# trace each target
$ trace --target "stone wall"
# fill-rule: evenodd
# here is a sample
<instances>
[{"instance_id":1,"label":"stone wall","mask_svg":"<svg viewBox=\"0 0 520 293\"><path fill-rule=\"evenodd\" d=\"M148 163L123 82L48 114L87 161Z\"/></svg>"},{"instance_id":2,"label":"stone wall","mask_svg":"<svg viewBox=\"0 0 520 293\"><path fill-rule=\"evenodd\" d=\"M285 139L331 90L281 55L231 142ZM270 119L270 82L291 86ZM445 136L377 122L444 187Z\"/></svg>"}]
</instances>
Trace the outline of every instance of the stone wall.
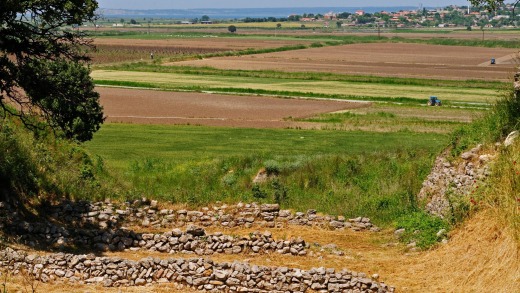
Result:
<instances>
[{"instance_id":1,"label":"stone wall","mask_svg":"<svg viewBox=\"0 0 520 293\"><path fill-rule=\"evenodd\" d=\"M66 202L53 206L45 207L43 212L49 214L52 221L29 222L20 219L15 211L3 202L0 206L0 213L5 215L0 224L1 228L17 236L17 242L33 247L44 247L64 250L67 246L84 247L92 247L99 251L121 251L127 249L145 249L171 253L175 252L194 253L201 255L208 255L214 253L234 253L247 252L260 253L271 251L285 254L306 255L305 242L301 239L274 240L269 232L263 233L254 233L248 237L233 237L220 233L206 235L202 228L192 228L194 223L205 227L212 226L222 228L241 226L246 227L282 227L293 225L317 226L328 229L344 229L380 231L366 218L360 217L347 220L343 217L320 216L313 209L305 213L282 210L275 204L240 204L230 207L226 205L194 211L165 209L159 209L157 202L144 200L120 205L113 203ZM162 234L136 233L123 226L137 226L148 229L152 228L157 229L167 227L187 227L187 231L183 232L178 228ZM151 228L150 222L155 224Z\"/></svg>"},{"instance_id":2,"label":"stone wall","mask_svg":"<svg viewBox=\"0 0 520 293\"><path fill-rule=\"evenodd\" d=\"M439 156L436 160L431 172L423 183L423 186L418 196L419 200L427 200L426 210L430 213L439 216L443 218L447 217L450 211L450 196L459 197L469 195L480 185L484 184L485 179L490 175L490 171L489 162L493 159L493 155L488 153L483 153L482 146L480 145L462 154L459 160L450 163L446 158L446 154Z\"/></svg>"},{"instance_id":3,"label":"stone wall","mask_svg":"<svg viewBox=\"0 0 520 293\"><path fill-rule=\"evenodd\" d=\"M87 284L94 283L106 286L140 286L158 283L172 283L210 292L304 292L310 290L321 292L393 292L393 288L377 281L378 275L368 278L365 274L343 270L338 272L333 269L317 268L309 270L281 267L266 267L237 262L221 264L199 257L216 253L235 254L243 253L254 254L271 253L288 254L297 257L306 257L309 245L301 238L278 240L273 238L271 232L255 232L243 237L226 235L220 232L207 234L203 227L287 227L291 225L315 226L327 229L343 229L379 231L367 218L348 219L319 214L314 210L293 213L287 210L281 210L277 204L254 204L221 205L202 209L197 211L161 209L156 201L141 200L122 204L107 202L67 202L42 207L38 213L45 216L33 222L25 221L9 204L0 202L0 228L18 243L50 250L82 247L94 251L133 251L142 250L169 253L180 252L199 256L193 259L150 258L134 261L119 258L97 257L93 254L77 255L60 253L42 256L25 254L8 248L0 252L0 271L17 274L22 268L43 282L67 282ZM160 233L137 233L127 227L153 230L169 227L171 231ZM341 251L331 249L332 253L341 255ZM177 227L186 227L185 232Z\"/></svg>"},{"instance_id":4,"label":"stone wall","mask_svg":"<svg viewBox=\"0 0 520 293\"><path fill-rule=\"evenodd\" d=\"M140 286L157 283L173 283L185 285L199 290L215 292L304 292L310 289L320 292L394 292L394 288L376 280L377 276L370 278L362 273L358 273L347 270L338 271L321 267L305 270L283 267L270 267L253 265L238 262L228 263L216 263L211 260L202 258L184 259L165 259L147 258L136 261L124 260L120 258L98 257L91 255L55 254L43 256L25 254L8 248L0 252L0 266L14 274L18 273L22 268L43 282L58 281L64 281L73 283L88 284L96 283L107 287L122 286Z\"/></svg>"},{"instance_id":5,"label":"stone wall","mask_svg":"<svg viewBox=\"0 0 520 293\"><path fill-rule=\"evenodd\" d=\"M218 205L210 207L205 207L200 210L170 209L160 207L158 201L143 199L121 204L106 202L91 203L87 202L64 202L58 205L49 207L48 212L55 218L59 218L71 223L84 224L92 224L103 228L116 226L122 224L133 225L146 227L163 228L183 227L189 224L194 224L205 227L211 226L227 228L240 227L263 227L267 228L282 227L289 225L316 226L335 229L349 228L356 231L363 230L379 231L379 228L373 225L368 218L360 217L348 220L342 216L319 215L315 210L309 210L305 213L301 212L292 212L288 210L281 210L278 204L259 204L255 203L247 204L240 203L235 205Z\"/></svg>"}]
</instances>

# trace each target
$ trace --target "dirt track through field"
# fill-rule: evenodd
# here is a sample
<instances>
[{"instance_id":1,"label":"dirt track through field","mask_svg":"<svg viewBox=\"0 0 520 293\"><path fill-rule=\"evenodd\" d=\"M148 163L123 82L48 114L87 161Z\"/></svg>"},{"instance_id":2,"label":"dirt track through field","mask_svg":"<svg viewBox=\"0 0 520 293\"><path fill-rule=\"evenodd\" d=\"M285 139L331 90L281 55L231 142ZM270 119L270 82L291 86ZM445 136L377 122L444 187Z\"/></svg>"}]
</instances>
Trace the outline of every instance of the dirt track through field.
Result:
<instances>
[{"instance_id":1,"label":"dirt track through field","mask_svg":"<svg viewBox=\"0 0 520 293\"><path fill-rule=\"evenodd\" d=\"M353 102L297 99L287 99L257 96L238 96L198 93L176 92L168 92L160 91L97 87L108 122L118 122L148 124L189 124L215 126L262 128L286 128L290 127L313 128L320 126L316 123L285 121L290 118L304 118L318 114L370 106L370 104Z\"/></svg>"},{"instance_id":2,"label":"dirt track through field","mask_svg":"<svg viewBox=\"0 0 520 293\"><path fill-rule=\"evenodd\" d=\"M508 80L511 76L515 66L514 57L519 50L513 49L468 47L462 46L449 46L418 44L386 43L375 43L371 44L357 44L329 47L317 48L235 57L221 57L172 63L176 65L207 66L223 69L300 71L301 72L332 72L349 74L426 78L445 79L459 79ZM497 59L497 64L490 65L491 58Z\"/></svg>"}]
</instances>

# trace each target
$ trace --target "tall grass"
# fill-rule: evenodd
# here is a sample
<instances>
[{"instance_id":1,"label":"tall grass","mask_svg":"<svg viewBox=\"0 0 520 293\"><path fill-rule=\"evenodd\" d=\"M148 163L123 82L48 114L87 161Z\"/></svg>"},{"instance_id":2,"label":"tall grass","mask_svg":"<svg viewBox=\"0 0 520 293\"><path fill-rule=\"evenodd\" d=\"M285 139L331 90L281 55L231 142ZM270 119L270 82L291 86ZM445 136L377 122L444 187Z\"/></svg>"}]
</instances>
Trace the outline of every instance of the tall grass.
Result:
<instances>
[{"instance_id":1,"label":"tall grass","mask_svg":"<svg viewBox=\"0 0 520 293\"><path fill-rule=\"evenodd\" d=\"M292 98L290 97L302 98L300 97L311 98L336 99L382 102L419 105L424 104L424 100L414 98L402 97L383 97L371 96L353 95L331 94L327 94L312 92L301 92L278 90L271 90L247 88L218 87L194 86L193 85L179 86L149 82L122 81L97 79L95 81L96 85L118 86L125 87L136 88L155 89L175 91L198 92L206 92L226 94L263 95ZM486 104L481 104L482 108L486 107ZM446 101L445 105L450 105L450 103Z\"/></svg>"},{"instance_id":2,"label":"tall grass","mask_svg":"<svg viewBox=\"0 0 520 293\"><path fill-rule=\"evenodd\" d=\"M241 201L280 202L283 207L303 211L313 208L325 213L343 215L350 217L365 215L373 218L379 225L389 225L398 217L416 208L415 195L428 172L435 153L446 145L445 136L433 134L349 132L334 131L239 129L181 126L177 127L107 124L87 146L90 151L103 156L107 165L113 170L112 176L119 178L131 187L127 193L121 195L123 199L146 196L176 203L187 203L197 207L219 201L234 203ZM264 169L272 175L267 182L254 184L253 179L259 171Z\"/></svg>"},{"instance_id":3,"label":"tall grass","mask_svg":"<svg viewBox=\"0 0 520 293\"><path fill-rule=\"evenodd\" d=\"M173 203L186 203L196 206L206 205L218 201L233 203L240 201L279 202L283 207L303 211L314 208L321 212L349 217L368 216L380 225L389 225L397 218L419 207L415 199L415 194L420 188L423 179L428 173L432 159L431 152L424 150L402 150L354 155L336 155L332 154L304 156L270 156L265 154L218 157L203 159L193 159L183 162L157 158L136 158L130 162L130 166L117 175L128 182L132 189L126 196L132 198L144 195ZM253 179L258 171L265 169L273 176L266 182L255 184Z\"/></svg>"},{"instance_id":4,"label":"tall grass","mask_svg":"<svg viewBox=\"0 0 520 293\"><path fill-rule=\"evenodd\" d=\"M497 217L501 219L504 226L512 230L513 234L520 245L520 143L516 142L510 147L502 149L498 159L494 166L491 179L487 187L482 194L483 198L483 203L493 208Z\"/></svg>"},{"instance_id":5,"label":"tall grass","mask_svg":"<svg viewBox=\"0 0 520 293\"><path fill-rule=\"evenodd\" d=\"M99 199L110 193L110 189L98 179L98 175L104 173L103 160L99 157L91 157L78 145L55 137L50 133L41 132L36 136L31 132L27 131L17 119L3 118L0 125L0 187L0 200L19 202L35 201L39 197L46 200L69 198L86 198Z\"/></svg>"},{"instance_id":6,"label":"tall grass","mask_svg":"<svg viewBox=\"0 0 520 293\"><path fill-rule=\"evenodd\" d=\"M502 219L504 226L512 230L517 240L520 240L520 144L517 140L513 145L506 147L502 146L498 148L496 160L493 164L491 177L483 189L474 194L471 201L467 198L460 199L467 201L465 205L469 212L485 207L490 207L495 213L496 217ZM454 133L452 140L452 155L456 156L477 144L493 145L496 141L500 142L512 131L520 129L520 100L511 87L508 91L502 92L502 98L497 101L487 115L473 123L463 127Z\"/></svg>"}]
</instances>

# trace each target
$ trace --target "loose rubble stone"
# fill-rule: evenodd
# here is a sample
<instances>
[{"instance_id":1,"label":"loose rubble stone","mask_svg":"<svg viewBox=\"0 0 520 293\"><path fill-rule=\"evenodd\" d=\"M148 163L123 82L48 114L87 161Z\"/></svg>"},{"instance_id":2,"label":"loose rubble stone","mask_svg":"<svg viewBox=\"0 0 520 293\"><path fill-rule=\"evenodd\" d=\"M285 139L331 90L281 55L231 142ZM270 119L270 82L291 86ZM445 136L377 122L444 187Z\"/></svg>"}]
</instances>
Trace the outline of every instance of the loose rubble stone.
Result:
<instances>
[{"instance_id":1,"label":"loose rubble stone","mask_svg":"<svg viewBox=\"0 0 520 293\"><path fill-rule=\"evenodd\" d=\"M504 142L504 146L508 147L509 146L517 139L520 134L520 132L515 130L516 131L511 132L506 138Z\"/></svg>"},{"instance_id":2,"label":"loose rubble stone","mask_svg":"<svg viewBox=\"0 0 520 293\"><path fill-rule=\"evenodd\" d=\"M489 163L491 163L494 156L490 154L479 154L483 151L481 145L480 145L461 155L462 161L450 162L447 161L444 154L437 158L431 172L423 183L423 185L418 195L419 200L427 202L426 209L430 214L444 218L449 215L450 207L448 199L448 195L458 197L470 194L480 184L484 184L487 177L491 174Z\"/></svg>"},{"instance_id":3,"label":"loose rubble stone","mask_svg":"<svg viewBox=\"0 0 520 293\"><path fill-rule=\"evenodd\" d=\"M185 259L163 259L145 258L138 261L123 260L119 258L99 257L86 255L54 254L29 258L25 252L8 249L0 250L0 266L14 271L23 266L32 272L38 265L42 273L37 277L43 282L51 282L49 275L53 273L57 278L66 279L71 283L100 284L107 287L126 286L145 286L149 284L174 283L181 289L185 286L204 291L219 292L304 292L310 289L326 292L394 292L394 288L378 281L379 275L373 275L371 279L363 273L358 273L347 270L337 271L331 268L322 267L305 270L283 267L269 267L237 262L229 263L217 263L203 258ZM69 270L67 262L73 258L79 259L77 266ZM61 272L70 271L74 277L66 277Z\"/></svg>"}]
</instances>

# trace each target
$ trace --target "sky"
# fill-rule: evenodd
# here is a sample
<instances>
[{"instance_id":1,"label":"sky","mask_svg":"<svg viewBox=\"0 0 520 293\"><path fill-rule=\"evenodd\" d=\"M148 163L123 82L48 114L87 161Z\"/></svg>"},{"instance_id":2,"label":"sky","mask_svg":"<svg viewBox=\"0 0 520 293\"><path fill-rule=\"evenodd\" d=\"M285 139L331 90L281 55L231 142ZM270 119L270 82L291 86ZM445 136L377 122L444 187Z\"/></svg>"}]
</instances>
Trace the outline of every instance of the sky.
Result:
<instances>
[{"instance_id":1,"label":"sky","mask_svg":"<svg viewBox=\"0 0 520 293\"><path fill-rule=\"evenodd\" d=\"M118 9L186 9L209 8L265 8L288 7L361 7L415 6L418 7L421 3L425 7L441 7L453 4L458 5L468 5L469 1L463 0L399 0L395 1L377 0L287 0L265 0L259 1L237 0L192 0L188 1L184 0L98 0L99 8Z\"/></svg>"}]
</instances>

